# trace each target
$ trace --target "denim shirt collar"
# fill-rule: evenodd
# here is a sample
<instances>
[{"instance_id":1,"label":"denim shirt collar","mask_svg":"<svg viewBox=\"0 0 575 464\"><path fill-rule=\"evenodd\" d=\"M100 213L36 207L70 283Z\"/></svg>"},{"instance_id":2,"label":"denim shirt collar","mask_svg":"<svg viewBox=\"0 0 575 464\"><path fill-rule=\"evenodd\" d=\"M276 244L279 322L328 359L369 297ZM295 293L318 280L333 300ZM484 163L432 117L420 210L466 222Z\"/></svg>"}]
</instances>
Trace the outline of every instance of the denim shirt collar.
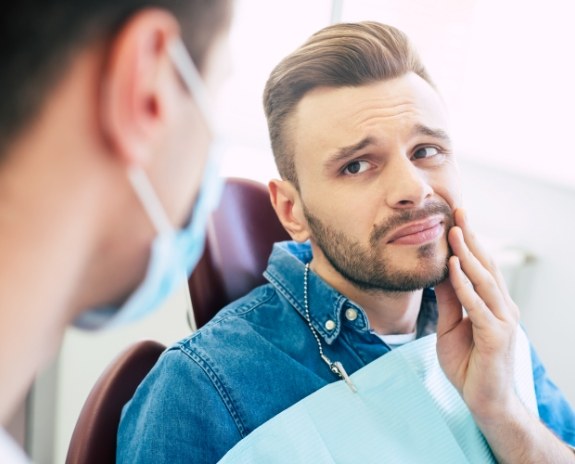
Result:
<instances>
[{"instance_id":1,"label":"denim shirt collar","mask_svg":"<svg viewBox=\"0 0 575 464\"><path fill-rule=\"evenodd\" d=\"M331 345L341 332L343 324L342 315L349 309L355 309L357 316L353 323L356 330L370 332L370 326L366 315L361 307L331 287L310 269L308 277L308 300L311 323L314 328L327 344ZM304 275L305 265L313 259L310 242L302 243L287 241L275 243L264 275L280 294L284 296L301 316L306 321L306 316L304 300ZM421 309L417 324L417 338L436 331L437 311L434 293L432 289L424 289Z\"/></svg>"}]
</instances>

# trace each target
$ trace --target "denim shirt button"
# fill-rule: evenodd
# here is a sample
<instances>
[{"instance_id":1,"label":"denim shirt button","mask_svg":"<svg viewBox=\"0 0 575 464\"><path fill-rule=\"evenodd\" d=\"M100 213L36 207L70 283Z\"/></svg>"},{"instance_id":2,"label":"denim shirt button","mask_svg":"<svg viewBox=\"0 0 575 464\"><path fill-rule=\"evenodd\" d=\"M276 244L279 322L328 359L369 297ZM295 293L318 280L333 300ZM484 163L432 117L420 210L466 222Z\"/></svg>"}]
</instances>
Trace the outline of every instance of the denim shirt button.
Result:
<instances>
[{"instance_id":1,"label":"denim shirt button","mask_svg":"<svg viewBox=\"0 0 575 464\"><path fill-rule=\"evenodd\" d=\"M336 325L334 321L332 320L327 320L325 324L325 328L329 331L331 331L335 329Z\"/></svg>"},{"instance_id":2,"label":"denim shirt button","mask_svg":"<svg viewBox=\"0 0 575 464\"><path fill-rule=\"evenodd\" d=\"M357 311L356 310L352 308L348 308L345 312L345 316L348 321L354 321L357 319L358 315Z\"/></svg>"}]
</instances>

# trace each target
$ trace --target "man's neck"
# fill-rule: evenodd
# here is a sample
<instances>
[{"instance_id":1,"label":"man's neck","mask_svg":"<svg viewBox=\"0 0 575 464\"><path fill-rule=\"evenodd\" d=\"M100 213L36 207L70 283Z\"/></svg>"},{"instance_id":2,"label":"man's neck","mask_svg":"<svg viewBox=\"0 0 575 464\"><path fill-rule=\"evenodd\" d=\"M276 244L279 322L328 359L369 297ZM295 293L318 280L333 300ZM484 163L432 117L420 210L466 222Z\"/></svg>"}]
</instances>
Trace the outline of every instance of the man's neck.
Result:
<instances>
[{"instance_id":1,"label":"man's neck","mask_svg":"<svg viewBox=\"0 0 575 464\"><path fill-rule=\"evenodd\" d=\"M367 291L359 288L344 277L329 265L322 265L314 259L310 264L311 269L333 288L363 308L368 318L372 330L381 335L410 333L416 331L416 324L420 309L423 289L410 292Z\"/></svg>"},{"instance_id":2,"label":"man's neck","mask_svg":"<svg viewBox=\"0 0 575 464\"><path fill-rule=\"evenodd\" d=\"M381 335L410 333L415 331L417 319L420 311L422 294L422 290L418 290L413 292L391 293L381 292L375 293L370 295L360 291L356 297L349 297L362 307L366 313L372 330Z\"/></svg>"},{"instance_id":3,"label":"man's neck","mask_svg":"<svg viewBox=\"0 0 575 464\"><path fill-rule=\"evenodd\" d=\"M0 271L0 376L3 380L0 384L0 423L5 423L17 405L21 401L37 372L57 350L66 321L70 289L77 279L75 269L70 266L71 260L78 254L74 247L75 234L79 233L75 223L66 221L61 198L55 198L58 183L50 174L59 171L44 164L33 169L26 166L28 159L36 156L32 151L16 153L0 171Z\"/></svg>"}]
</instances>

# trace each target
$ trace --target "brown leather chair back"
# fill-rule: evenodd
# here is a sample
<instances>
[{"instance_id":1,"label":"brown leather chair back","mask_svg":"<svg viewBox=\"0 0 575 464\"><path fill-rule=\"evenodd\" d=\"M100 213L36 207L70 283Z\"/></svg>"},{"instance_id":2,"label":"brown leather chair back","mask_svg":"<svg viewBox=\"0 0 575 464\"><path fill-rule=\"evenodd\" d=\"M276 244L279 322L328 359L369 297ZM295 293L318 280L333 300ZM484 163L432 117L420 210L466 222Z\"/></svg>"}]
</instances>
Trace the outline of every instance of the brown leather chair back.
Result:
<instances>
[{"instance_id":1,"label":"brown leather chair back","mask_svg":"<svg viewBox=\"0 0 575 464\"><path fill-rule=\"evenodd\" d=\"M116 437L122 409L125 404L131 399L137 387L153 366L166 347L156 341L141 341L130 346L115 359L101 375L92 389L81 411L72 436L66 459L66 464L102 464L115 463L116 449L117 442Z\"/></svg>"},{"instance_id":2,"label":"brown leather chair back","mask_svg":"<svg viewBox=\"0 0 575 464\"><path fill-rule=\"evenodd\" d=\"M244 295L257 286L265 282L263 275L274 242L291 239L279 221L271 204L267 187L256 181L237 178L227 178L219 207L215 212L208 227L206 245L203 256L188 281L196 323L198 328L210 320L216 312L230 302Z\"/></svg>"}]
</instances>

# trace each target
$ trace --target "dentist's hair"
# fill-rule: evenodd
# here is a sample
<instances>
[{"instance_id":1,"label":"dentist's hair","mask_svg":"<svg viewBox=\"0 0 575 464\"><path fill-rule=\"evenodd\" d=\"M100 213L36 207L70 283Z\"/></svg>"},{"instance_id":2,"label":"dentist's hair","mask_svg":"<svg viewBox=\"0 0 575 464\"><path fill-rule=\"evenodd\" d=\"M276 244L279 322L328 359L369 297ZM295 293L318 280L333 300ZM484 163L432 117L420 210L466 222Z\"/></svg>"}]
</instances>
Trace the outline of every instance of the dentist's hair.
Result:
<instances>
[{"instance_id":1,"label":"dentist's hair","mask_svg":"<svg viewBox=\"0 0 575 464\"><path fill-rule=\"evenodd\" d=\"M290 120L302 98L312 89L320 87L332 87L359 86L398 77L410 72L415 73L433 85L416 51L405 34L394 27L375 22L359 22L338 24L326 27L313 35L300 47L281 61L272 72L267 82L264 92L264 108L267 119L270 138L276 164L281 177L292 182L298 188L298 183L295 169L293 147L290 135Z\"/></svg>"},{"instance_id":2,"label":"dentist's hair","mask_svg":"<svg viewBox=\"0 0 575 464\"><path fill-rule=\"evenodd\" d=\"M3 5L0 17L0 163L9 145L24 129L39 112L50 91L55 87L66 72L76 52L99 40L104 43L115 35L132 15L146 8L161 8L171 13L179 20L184 41L196 65L201 71L210 45L231 19L231 0L14 0Z\"/></svg>"}]
</instances>

